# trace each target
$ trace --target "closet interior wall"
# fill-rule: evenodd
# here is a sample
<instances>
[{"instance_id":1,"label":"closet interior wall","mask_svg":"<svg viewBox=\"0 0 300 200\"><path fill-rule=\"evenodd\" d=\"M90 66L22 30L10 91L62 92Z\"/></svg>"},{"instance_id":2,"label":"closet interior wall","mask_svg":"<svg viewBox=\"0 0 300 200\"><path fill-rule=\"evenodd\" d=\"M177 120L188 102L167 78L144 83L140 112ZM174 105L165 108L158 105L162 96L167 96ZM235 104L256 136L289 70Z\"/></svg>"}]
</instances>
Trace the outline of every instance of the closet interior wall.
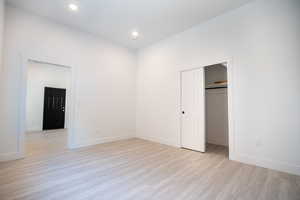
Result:
<instances>
[{"instance_id":1,"label":"closet interior wall","mask_svg":"<svg viewBox=\"0 0 300 200\"><path fill-rule=\"evenodd\" d=\"M206 90L205 94L206 102L206 142L212 144L228 146L228 107L227 84L227 67L221 64L214 65L205 67L205 78Z\"/></svg>"}]
</instances>

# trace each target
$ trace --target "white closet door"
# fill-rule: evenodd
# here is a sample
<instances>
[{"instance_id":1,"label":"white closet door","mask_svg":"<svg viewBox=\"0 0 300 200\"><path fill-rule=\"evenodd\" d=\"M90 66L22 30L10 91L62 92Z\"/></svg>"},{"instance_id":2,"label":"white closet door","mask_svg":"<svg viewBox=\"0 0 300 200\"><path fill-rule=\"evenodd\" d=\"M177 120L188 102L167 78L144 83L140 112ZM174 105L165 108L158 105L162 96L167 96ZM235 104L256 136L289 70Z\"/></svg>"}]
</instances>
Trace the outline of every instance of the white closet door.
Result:
<instances>
[{"instance_id":1,"label":"white closet door","mask_svg":"<svg viewBox=\"0 0 300 200\"><path fill-rule=\"evenodd\" d=\"M189 71L185 71L181 73L181 107L182 111L181 116L181 147L203 152L205 152L205 91L204 72L204 68Z\"/></svg>"}]
</instances>

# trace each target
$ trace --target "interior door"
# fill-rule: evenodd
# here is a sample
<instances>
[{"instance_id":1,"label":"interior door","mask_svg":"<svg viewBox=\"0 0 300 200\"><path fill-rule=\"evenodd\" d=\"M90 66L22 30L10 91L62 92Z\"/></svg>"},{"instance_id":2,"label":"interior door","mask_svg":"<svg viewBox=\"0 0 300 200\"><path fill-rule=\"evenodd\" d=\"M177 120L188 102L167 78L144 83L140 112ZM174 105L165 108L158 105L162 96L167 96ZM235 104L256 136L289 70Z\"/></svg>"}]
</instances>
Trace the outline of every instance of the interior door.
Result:
<instances>
[{"instance_id":1,"label":"interior door","mask_svg":"<svg viewBox=\"0 0 300 200\"><path fill-rule=\"evenodd\" d=\"M181 118L181 146L184 148L190 149L202 152L205 152L205 143L206 145L205 136L205 87L204 72L204 68L200 68L198 69L181 72Z\"/></svg>"},{"instance_id":2,"label":"interior door","mask_svg":"<svg viewBox=\"0 0 300 200\"><path fill-rule=\"evenodd\" d=\"M65 125L65 113L66 93L66 89L62 89L56 88L45 87L44 92L44 103L43 124L43 130L62 129L64 129Z\"/></svg>"}]
</instances>

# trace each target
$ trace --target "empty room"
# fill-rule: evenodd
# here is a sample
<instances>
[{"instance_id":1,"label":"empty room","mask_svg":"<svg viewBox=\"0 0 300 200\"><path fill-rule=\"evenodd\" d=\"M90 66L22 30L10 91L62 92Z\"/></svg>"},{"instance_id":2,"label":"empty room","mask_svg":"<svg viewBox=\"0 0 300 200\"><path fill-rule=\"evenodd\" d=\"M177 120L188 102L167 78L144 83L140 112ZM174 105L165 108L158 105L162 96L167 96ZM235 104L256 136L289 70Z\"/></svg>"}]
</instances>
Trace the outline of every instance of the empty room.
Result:
<instances>
[{"instance_id":1,"label":"empty room","mask_svg":"<svg viewBox=\"0 0 300 200\"><path fill-rule=\"evenodd\" d=\"M300 10L300 0L89 0L0 0L0 200L157 200L300 200Z\"/></svg>"}]
</instances>

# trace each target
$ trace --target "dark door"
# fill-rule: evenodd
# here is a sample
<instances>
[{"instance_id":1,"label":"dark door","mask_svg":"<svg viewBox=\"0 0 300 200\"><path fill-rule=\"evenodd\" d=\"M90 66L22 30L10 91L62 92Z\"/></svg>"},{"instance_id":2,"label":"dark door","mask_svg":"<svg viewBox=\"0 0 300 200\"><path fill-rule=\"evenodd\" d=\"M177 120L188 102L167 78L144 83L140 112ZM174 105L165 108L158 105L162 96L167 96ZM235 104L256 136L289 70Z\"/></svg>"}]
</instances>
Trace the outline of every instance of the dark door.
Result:
<instances>
[{"instance_id":1,"label":"dark door","mask_svg":"<svg viewBox=\"0 0 300 200\"><path fill-rule=\"evenodd\" d=\"M43 124L43 130L60 129L64 129L65 123L65 111L66 93L66 89L61 89L55 88L45 87L44 92L44 103Z\"/></svg>"}]
</instances>

